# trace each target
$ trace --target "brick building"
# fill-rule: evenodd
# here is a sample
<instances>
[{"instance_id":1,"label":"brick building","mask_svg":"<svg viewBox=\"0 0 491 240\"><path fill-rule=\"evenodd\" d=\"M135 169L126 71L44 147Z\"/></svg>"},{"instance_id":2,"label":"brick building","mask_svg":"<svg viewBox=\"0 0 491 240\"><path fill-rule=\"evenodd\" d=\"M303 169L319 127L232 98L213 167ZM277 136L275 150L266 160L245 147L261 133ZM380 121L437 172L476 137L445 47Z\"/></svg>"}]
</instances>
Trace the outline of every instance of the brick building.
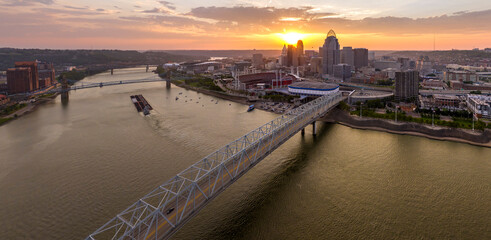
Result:
<instances>
[{"instance_id":1,"label":"brick building","mask_svg":"<svg viewBox=\"0 0 491 240\"><path fill-rule=\"evenodd\" d=\"M11 94L30 92L34 90L33 87L34 86L32 76L31 68L25 67L18 67L16 68L11 68L7 70L7 79L8 93Z\"/></svg>"},{"instance_id":2,"label":"brick building","mask_svg":"<svg viewBox=\"0 0 491 240\"><path fill-rule=\"evenodd\" d=\"M7 71L7 85L8 93L11 94L30 92L50 86L55 83L55 71L52 63L45 63L37 61L29 61L27 62L15 62L15 68L9 68Z\"/></svg>"}]
</instances>

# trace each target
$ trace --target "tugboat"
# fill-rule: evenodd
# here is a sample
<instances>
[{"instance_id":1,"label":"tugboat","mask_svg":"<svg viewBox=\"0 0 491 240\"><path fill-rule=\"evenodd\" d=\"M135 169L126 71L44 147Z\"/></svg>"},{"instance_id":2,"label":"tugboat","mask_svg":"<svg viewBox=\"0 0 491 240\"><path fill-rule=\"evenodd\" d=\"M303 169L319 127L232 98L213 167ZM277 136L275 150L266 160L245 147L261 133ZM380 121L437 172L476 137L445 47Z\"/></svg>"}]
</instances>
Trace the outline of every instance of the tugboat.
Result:
<instances>
[{"instance_id":1,"label":"tugboat","mask_svg":"<svg viewBox=\"0 0 491 240\"><path fill-rule=\"evenodd\" d=\"M250 105L247 111L248 112L253 111L255 109L254 105Z\"/></svg>"},{"instance_id":2,"label":"tugboat","mask_svg":"<svg viewBox=\"0 0 491 240\"><path fill-rule=\"evenodd\" d=\"M149 105L146 105L143 110L143 112L145 116L150 114Z\"/></svg>"}]
</instances>

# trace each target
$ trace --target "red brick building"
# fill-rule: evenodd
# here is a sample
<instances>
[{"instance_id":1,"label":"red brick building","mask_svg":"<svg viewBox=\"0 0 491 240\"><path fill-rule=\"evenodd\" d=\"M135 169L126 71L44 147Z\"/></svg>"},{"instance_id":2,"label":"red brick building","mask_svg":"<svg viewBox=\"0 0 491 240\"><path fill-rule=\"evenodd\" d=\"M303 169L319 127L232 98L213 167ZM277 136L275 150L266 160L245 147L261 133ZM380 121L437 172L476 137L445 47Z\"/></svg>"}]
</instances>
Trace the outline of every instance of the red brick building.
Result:
<instances>
[{"instance_id":1,"label":"red brick building","mask_svg":"<svg viewBox=\"0 0 491 240\"><path fill-rule=\"evenodd\" d=\"M38 66L38 62L36 61L27 61L25 62L15 62L15 67L17 68L22 67L26 67L31 69L31 74L32 82L31 91L39 89L39 81Z\"/></svg>"},{"instance_id":2,"label":"red brick building","mask_svg":"<svg viewBox=\"0 0 491 240\"><path fill-rule=\"evenodd\" d=\"M55 71L52 63L45 63L37 61L30 61L28 62L15 62L15 68L8 69L7 74L7 79L8 93L12 94L30 92L50 86L55 83Z\"/></svg>"},{"instance_id":3,"label":"red brick building","mask_svg":"<svg viewBox=\"0 0 491 240\"><path fill-rule=\"evenodd\" d=\"M18 67L16 68L11 68L7 70L7 79L8 93L11 94L30 92L34 90L33 87L34 86L32 76L31 68L25 67Z\"/></svg>"}]
</instances>

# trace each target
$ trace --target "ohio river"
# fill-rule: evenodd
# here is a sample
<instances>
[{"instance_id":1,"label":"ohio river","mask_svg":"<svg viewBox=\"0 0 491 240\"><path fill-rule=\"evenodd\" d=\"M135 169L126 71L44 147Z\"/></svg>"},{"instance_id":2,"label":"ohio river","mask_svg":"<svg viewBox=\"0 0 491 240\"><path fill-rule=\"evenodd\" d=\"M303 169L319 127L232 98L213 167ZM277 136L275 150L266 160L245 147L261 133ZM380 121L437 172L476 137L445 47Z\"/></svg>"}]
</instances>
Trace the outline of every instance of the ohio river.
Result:
<instances>
[{"instance_id":1,"label":"ohio river","mask_svg":"<svg viewBox=\"0 0 491 240\"><path fill-rule=\"evenodd\" d=\"M309 127L305 136L297 134L225 191L174 235L174 239L491 239L491 149L451 142L430 140L425 138L354 129L334 124L321 124L319 135L314 138ZM69 103L62 103L59 97L53 102L42 106L34 112L0 127L0 239L82 239L144 195L188 166L222 146L274 118L274 114L258 110L246 113L247 106L218 99L176 87L165 89L165 83L158 82L71 91ZM116 70L114 75L103 73L83 80L89 82L124 80L158 77L140 68ZM128 97L133 94L142 94L155 109L147 118L138 113Z\"/></svg>"}]
</instances>

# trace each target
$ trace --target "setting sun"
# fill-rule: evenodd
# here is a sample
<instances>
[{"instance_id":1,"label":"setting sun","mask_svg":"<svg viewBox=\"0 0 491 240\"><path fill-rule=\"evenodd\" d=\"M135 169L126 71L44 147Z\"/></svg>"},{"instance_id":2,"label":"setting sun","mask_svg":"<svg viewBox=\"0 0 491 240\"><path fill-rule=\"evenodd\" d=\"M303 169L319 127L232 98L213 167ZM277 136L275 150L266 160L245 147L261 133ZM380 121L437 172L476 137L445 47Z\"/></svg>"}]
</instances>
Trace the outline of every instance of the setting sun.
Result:
<instances>
[{"instance_id":1,"label":"setting sun","mask_svg":"<svg viewBox=\"0 0 491 240\"><path fill-rule=\"evenodd\" d=\"M279 34L279 35L283 40L285 43L290 44L296 44L298 40L300 40L306 35L304 34L303 34L295 32L290 32L286 33Z\"/></svg>"}]
</instances>

